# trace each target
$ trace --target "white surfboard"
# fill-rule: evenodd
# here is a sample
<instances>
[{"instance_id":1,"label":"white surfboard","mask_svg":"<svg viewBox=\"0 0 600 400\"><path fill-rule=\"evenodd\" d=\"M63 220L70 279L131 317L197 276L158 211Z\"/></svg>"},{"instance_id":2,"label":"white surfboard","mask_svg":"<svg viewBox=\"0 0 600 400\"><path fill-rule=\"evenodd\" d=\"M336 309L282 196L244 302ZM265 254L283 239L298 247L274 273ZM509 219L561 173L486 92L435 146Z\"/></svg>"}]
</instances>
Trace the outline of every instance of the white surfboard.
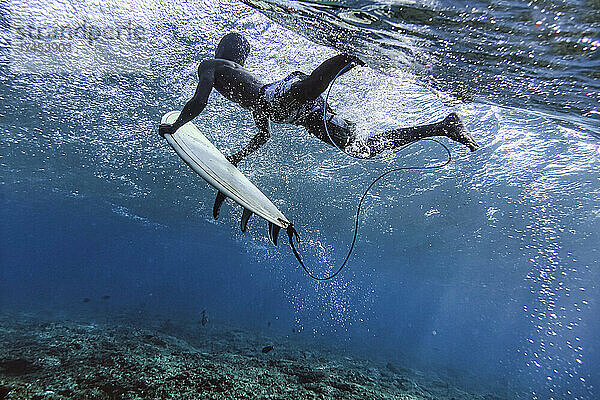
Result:
<instances>
[{"instance_id":1,"label":"white surfboard","mask_svg":"<svg viewBox=\"0 0 600 400\"><path fill-rule=\"evenodd\" d=\"M269 222L269 234L274 243L277 244L277 238L280 228L288 228L291 224L283 214L255 185L232 164L225 157L198 129L193 123L189 122L180 128L173 134L166 134L165 138L180 157L197 173L205 180L219 191L213 210L213 216L217 219L220 206L226 196L242 206L244 210L241 225L242 231L246 231L246 225L250 216L254 213L265 219ZM179 111L171 111L163 116L161 123L171 124L175 122L180 113Z\"/></svg>"}]
</instances>

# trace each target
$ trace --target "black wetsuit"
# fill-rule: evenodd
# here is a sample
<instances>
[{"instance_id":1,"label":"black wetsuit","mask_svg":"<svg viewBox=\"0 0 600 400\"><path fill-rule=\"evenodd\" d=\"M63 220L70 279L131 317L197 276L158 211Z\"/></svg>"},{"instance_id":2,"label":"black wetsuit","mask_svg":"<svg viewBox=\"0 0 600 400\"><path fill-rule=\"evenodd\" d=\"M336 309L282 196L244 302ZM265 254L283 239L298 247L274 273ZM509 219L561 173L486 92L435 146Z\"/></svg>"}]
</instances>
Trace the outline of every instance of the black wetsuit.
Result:
<instances>
[{"instance_id":1,"label":"black wetsuit","mask_svg":"<svg viewBox=\"0 0 600 400\"><path fill-rule=\"evenodd\" d=\"M327 129L325 129L324 114L325 101L322 94L335 77L350 70L356 65L365 65L362 61L351 55L341 54L326 60L309 75L297 71L280 81L265 85L243 66L249 50L249 46L243 37L237 34L229 34L222 39L216 53L216 58L204 61L198 67L199 82L194 96L184 107L176 122L172 125L164 124L160 126L159 131L162 135L175 132L181 126L195 118L206 106L210 92L214 88L225 97L251 111L259 132L241 151L227 157L234 165L264 144L270 136L270 121L278 123L287 123L305 127L309 133L329 144L333 145L330 136L338 147L345 149L357 139L351 122L341 118L328 107L326 117ZM368 149L366 157L372 157L384 151L430 136L447 136L462 143L475 150L478 146L464 128L458 116L453 113L442 121L432 124L409 128L402 128L389 131L369 137L364 144Z\"/></svg>"}]
</instances>

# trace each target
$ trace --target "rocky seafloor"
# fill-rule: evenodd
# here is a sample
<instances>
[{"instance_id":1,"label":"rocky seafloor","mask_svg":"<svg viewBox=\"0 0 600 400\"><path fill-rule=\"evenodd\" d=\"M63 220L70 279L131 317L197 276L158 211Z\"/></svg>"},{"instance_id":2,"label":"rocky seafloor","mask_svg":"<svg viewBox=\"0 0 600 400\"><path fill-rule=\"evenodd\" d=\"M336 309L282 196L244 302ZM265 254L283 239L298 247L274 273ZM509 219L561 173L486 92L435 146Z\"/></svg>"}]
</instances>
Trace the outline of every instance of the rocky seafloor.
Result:
<instances>
[{"instance_id":1,"label":"rocky seafloor","mask_svg":"<svg viewBox=\"0 0 600 400\"><path fill-rule=\"evenodd\" d=\"M208 327L175 323L167 320L147 326L121 321L90 322L79 319L43 319L33 315L0 315L0 399L379 399L500 400L500 396L468 393L439 378L394 364L360 359L338 351L317 348L273 334L263 334L211 323ZM266 353L262 351L268 344L275 348Z\"/></svg>"}]
</instances>

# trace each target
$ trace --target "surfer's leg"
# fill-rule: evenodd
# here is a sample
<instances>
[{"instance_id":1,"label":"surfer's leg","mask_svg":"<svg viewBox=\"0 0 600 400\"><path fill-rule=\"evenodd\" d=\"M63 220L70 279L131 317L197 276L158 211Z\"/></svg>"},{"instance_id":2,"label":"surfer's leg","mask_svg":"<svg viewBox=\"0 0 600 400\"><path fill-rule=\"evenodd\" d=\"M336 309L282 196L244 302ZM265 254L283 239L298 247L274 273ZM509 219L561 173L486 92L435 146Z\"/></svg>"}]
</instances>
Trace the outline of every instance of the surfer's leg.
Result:
<instances>
[{"instance_id":1,"label":"surfer's leg","mask_svg":"<svg viewBox=\"0 0 600 400\"><path fill-rule=\"evenodd\" d=\"M304 125L308 132L319 139L328 144L344 150L348 145L354 141L355 133L355 124L332 113L328 113L326 118L327 122L327 129L325 129L325 125L323 122L323 114L319 113L315 113L310 116L306 124Z\"/></svg>"},{"instance_id":2,"label":"surfer's leg","mask_svg":"<svg viewBox=\"0 0 600 400\"><path fill-rule=\"evenodd\" d=\"M451 113L442 121L430 124L413 127L395 129L379 134L370 137L366 140L366 144L370 150L370 156L372 157L384 151L396 148L424 138L439 136L444 136L463 144L468 147L471 151L475 151L479 146L464 126L459 116L455 113Z\"/></svg>"},{"instance_id":3,"label":"surfer's leg","mask_svg":"<svg viewBox=\"0 0 600 400\"><path fill-rule=\"evenodd\" d=\"M353 67L352 62L356 65L365 65L362 61L356 57L346 54L340 54L327 60L320 65L308 76L300 81L294 83L289 89L288 94L292 99L301 103L315 99L325 91L333 79L346 67L350 65L344 72L348 71Z\"/></svg>"}]
</instances>

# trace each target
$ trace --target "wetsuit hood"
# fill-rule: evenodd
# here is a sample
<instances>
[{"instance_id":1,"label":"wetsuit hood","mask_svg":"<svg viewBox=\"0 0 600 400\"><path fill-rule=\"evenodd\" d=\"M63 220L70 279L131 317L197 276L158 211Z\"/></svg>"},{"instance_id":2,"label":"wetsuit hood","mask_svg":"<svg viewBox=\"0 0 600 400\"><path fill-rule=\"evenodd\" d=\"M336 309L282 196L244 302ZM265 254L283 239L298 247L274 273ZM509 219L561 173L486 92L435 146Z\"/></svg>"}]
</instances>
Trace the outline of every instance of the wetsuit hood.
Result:
<instances>
[{"instance_id":1,"label":"wetsuit hood","mask_svg":"<svg viewBox=\"0 0 600 400\"><path fill-rule=\"evenodd\" d=\"M215 53L215 58L224 59L235 62L241 65L244 65L250 51L250 45L246 38L240 34L236 33L231 33L226 35L220 40Z\"/></svg>"}]
</instances>

